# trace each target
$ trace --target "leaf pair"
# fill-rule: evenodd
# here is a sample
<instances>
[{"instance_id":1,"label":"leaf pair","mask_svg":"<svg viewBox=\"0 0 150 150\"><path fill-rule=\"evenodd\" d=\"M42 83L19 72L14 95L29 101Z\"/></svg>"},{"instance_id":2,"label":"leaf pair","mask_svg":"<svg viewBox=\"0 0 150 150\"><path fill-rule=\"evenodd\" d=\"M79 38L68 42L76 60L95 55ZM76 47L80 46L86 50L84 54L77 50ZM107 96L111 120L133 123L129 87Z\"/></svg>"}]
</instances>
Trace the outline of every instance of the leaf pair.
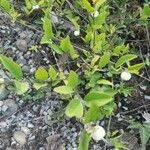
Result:
<instances>
[{"instance_id":1,"label":"leaf pair","mask_svg":"<svg viewBox=\"0 0 150 150\"><path fill-rule=\"evenodd\" d=\"M49 69L47 73L47 70L43 67L39 67L36 72L35 74L35 78L38 80L42 81L46 81L49 77L49 75L52 81L56 80L57 76L57 72L56 71L51 65Z\"/></svg>"},{"instance_id":2,"label":"leaf pair","mask_svg":"<svg viewBox=\"0 0 150 150\"><path fill-rule=\"evenodd\" d=\"M73 71L70 71L68 79L67 84L63 86L61 86L54 88L54 91L60 94L70 94L74 93L74 89L76 88L79 83L78 75Z\"/></svg>"}]
</instances>

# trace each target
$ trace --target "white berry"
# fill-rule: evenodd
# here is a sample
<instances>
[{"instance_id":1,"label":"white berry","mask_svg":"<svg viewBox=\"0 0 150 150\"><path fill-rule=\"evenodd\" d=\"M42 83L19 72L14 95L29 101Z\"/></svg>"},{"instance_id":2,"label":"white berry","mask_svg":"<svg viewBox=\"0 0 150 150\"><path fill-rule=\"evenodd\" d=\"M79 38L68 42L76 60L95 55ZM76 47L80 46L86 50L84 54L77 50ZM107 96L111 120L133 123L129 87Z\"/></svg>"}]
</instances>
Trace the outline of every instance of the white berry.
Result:
<instances>
[{"instance_id":1,"label":"white berry","mask_svg":"<svg viewBox=\"0 0 150 150\"><path fill-rule=\"evenodd\" d=\"M127 81L131 79L131 74L129 72L125 71L124 70L121 74L121 79L125 81Z\"/></svg>"},{"instance_id":2,"label":"white berry","mask_svg":"<svg viewBox=\"0 0 150 150\"><path fill-rule=\"evenodd\" d=\"M104 138L106 134L105 129L101 126L96 126L94 127L93 128L93 132L91 134L92 138L96 141L102 140Z\"/></svg>"},{"instance_id":3,"label":"white berry","mask_svg":"<svg viewBox=\"0 0 150 150\"><path fill-rule=\"evenodd\" d=\"M97 17L99 16L99 12L97 11L91 14L91 15L96 18Z\"/></svg>"},{"instance_id":4,"label":"white berry","mask_svg":"<svg viewBox=\"0 0 150 150\"><path fill-rule=\"evenodd\" d=\"M80 34L80 31L76 30L75 32L74 30L74 35L77 36L81 35Z\"/></svg>"},{"instance_id":5,"label":"white berry","mask_svg":"<svg viewBox=\"0 0 150 150\"><path fill-rule=\"evenodd\" d=\"M32 6L33 11L34 10L39 9L39 5L34 5L36 6Z\"/></svg>"}]
</instances>

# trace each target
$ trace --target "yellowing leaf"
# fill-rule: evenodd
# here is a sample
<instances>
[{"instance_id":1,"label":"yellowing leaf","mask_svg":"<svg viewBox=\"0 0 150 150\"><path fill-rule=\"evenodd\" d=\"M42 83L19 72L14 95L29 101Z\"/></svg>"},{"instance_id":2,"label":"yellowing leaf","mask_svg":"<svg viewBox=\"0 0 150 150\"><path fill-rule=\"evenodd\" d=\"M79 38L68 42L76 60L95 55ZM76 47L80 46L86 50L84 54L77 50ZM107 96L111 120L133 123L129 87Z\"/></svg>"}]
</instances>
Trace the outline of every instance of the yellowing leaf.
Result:
<instances>
[{"instance_id":1,"label":"yellowing leaf","mask_svg":"<svg viewBox=\"0 0 150 150\"><path fill-rule=\"evenodd\" d=\"M93 13L95 10L91 5L88 0L82 0L83 5L87 11L90 11L88 12Z\"/></svg>"},{"instance_id":2,"label":"yellowing leaf","mask_svg":"<svg viewBox=\"0 0 150 150\"><path fill-rule=\"evenodd\" d=\"M69 86L74 89L78 84L79 80L78 82L78 76L74 71L70 71L68 79L68 83L67 86Z\"/></svg>"},{"instance_id":3,"label":"yellowing leaf","mask_svg":"<svg viewBox=\"0 0 150 150\"><path fill-rule=\"evenodd\" d=\"M138 64L131 66L128 67L128 72L136 74L139 74L139 70L144 66L144 63L139 63L141 64Z\"/></svg>"},{"instance_id":4,"label":"yellowing leaf","mask_svg":"<svg viewBox=\"0 0 150 150\"><path fill-rule=\"evenodd\" d=\"M40 90L39 89L44 87L47 86L47 83L34 83L33 86L36 90Z\"/></svg>"},{"instance_id":5,"label":"yellowing leaf","mask_svg":"<svg viewBox=\"0 0 150 150\"><path fill-rule=\"evenodd\" d=\"M50 65L49 71L49 75L52 81L53 79L53 81L56 80L57 76L57 73L55 69L51 66Z\"/></svg>"},{"instance_id":6,"label":"yellowing leaf","mask_svg":"<svg viewBox=\"0 0 150 150\"><path fill-rule=\"evenodd\" d=\"M102 68L104 67L109 63L110 59L110 54L111 53L108 52L104 53L104 54L100 60L99 63L99 67Z\"/></svg>"},{"instance_id":7,"label":"yellowing leaf","mask_svg":"<svg viewBox=\"0 0 150 150\"><path fill-rule=\"evenodd\" d=\"M29 87L29 83L27 82L25 82L15 81L14 84L15 82L16 92L18 95L21 95L28 91Z\"/></svg>"},{"instance_id":8,"label":"yellowing leaf","mask_svg":"<svg viewBox=\"0 0 150 150\"><path fill-rule=\"evenodd\" d=\"M1 54L0 57L0 59L5 68L11 73L11 75L17 79L21 79L23 76L23 74L20 66L12 60L12 59L5 56Z\"/></svg>"},{"instance_id":9,"label":"yellowing leaf","mask_svg":"<svg viewBox=\"0 0 150 150\"><path fill-rule=\"evenodd\" d=\"M131 54L128 54L124 55L118 59L118 60L115 65L116 68L120 67L121 65L130 61L131 60L135 59L137 56L138 55Z\"/></svg>"},{"instance_id":10,"label":"yellowing leaf","mask_svg":"<svg viewBox=\"0 0 150 150\"><path fill-rule=\"evenodd\" d=\"M113 83L107 80L103 79L102 80L98 80L97 83L98 84L106 85L110 85L113 86Z\"/></svg>"},{"instance_id":11,"label":"yellowing leaf","mask_svg":"<svg viewBox=\"0 0 150 150\"><path fill-rule=\"evenodd\" d=\"M68 86L58 86L60 87L55 87L54 90L56 93L63 94L72 94L74 92L72 88Z\"/></svg>"},{"instance_id":12,"label":"yellowing leaf","mask_svg":"<svg viewBox=\"0 0 150 150\"><path fill-rule=\"evenodd\" d=\"M35 74L36 79L44 81L48 79L48 72L44 69L46 68L40 67L39 67Z\"/></svg>"},{"instance_id":13,"label":"yellowing leaf","mask_svg":"<svg viewBox=\"0 0 150 150\"><path fill-rule=\"evenodd\" d=\"M79 102L81 101L77 99L73 99L73 101L72 99L66 108L65 114L69 117L72 118L70 117L74 117L81 118L83 115L83 107L81 102Z\"/></svg>"}]
</instances>

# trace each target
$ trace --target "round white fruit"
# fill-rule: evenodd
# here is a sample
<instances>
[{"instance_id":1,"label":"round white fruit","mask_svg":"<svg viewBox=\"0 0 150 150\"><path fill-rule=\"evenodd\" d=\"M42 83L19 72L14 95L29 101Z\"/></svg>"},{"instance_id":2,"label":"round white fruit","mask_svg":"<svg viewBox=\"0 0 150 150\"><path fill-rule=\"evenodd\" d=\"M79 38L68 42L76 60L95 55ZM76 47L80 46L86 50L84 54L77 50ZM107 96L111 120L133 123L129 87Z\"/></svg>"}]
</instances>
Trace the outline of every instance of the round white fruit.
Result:
<instances>
[{"instance_id":1,"label":"round white fruit","mask_svg":"<svg viewBox=\"0 0 150 150\"><path fill-rule=\"evenodd\" d=\"M127 81L131 79L131 74L129 72L125 71L124 70L121 74L121 79L125 81Z\"/></svg>"},{"instance_id":2,"label":"round white fruit","mask_svg":"<svg viewBox=\"0 0 150 150\"><path fill-rule=\"evenodd\" d=\"M97 17L99 16L99 12L97 11L91 14L91 15L96 18Z\"/></svg>"},{"instance_id":3,"label":"round white fruit","mask_svg":"<svg viewBox=\"0 0 150 150\"><path fill-rule=\"evenodd\" d=\"M75 32L74 30L74 35L77 36L81 35L80 34L80 31L76 30Z\"/></svg>"},{"instance_id":4,"label":"round white fruit","mask_svg":"<svg viewBox=\"0 0 150 150\"><path fill-rule=\"evenodd\" d=\"M106 134L105 129L101 126L96 126L94 127L93 128L93 132L91 134L92 138L96 141L102 140L104 138Z\"/></svg>"},{"instance_id":5,"label":"round white fruit","mask_svg":"<svg viewBox=\"0 0 150 150\"><path fill-rule=\"evenodd\" d=\"M32 6L32 9L35 10L40 8L39 5L34 5L36 6Z\"/></svg>"}]
</instances>

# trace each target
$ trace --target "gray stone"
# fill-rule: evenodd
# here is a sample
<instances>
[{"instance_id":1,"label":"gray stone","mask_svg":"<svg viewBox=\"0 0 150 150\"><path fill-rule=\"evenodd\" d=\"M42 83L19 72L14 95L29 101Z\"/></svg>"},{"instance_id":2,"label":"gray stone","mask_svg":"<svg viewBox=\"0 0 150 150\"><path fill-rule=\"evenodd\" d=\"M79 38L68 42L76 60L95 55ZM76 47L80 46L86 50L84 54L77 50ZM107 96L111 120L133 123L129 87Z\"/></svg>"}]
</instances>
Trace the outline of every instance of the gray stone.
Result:
<instances>
[{"instance_id":1,"label":"gray stone","mask_svg":"<svg viewBox=\"0 0 150 150\"><path fill-rule=\"evenodd\" d=\"M28 123L27 127L30 128L34 128L34 125L32 123Z\"/></svg>"},{"instance_id":2,"label":"gray stone","mask_svg":"<svg viewBox=\"0 0 150 150\"><path fill-rule=\"evenodd\" d=\"M22 69L25 73L29 73L30 71L30 67L28 66L23 66Z\"/></svg>"},{"instance_id":3,"label":"gray stone","mask_svg":"<svg viewBox=\"0 0 150 150\"><path fill-rule=\"evenodd\" d=\"M2 85L0 85L0 100L2 100L6 99L9 93L8 90L7 91L5 87L2 83Z\"/></svg>"},{"instance_id":4,"label":"gray stone","mask_svg":"<svg viewBox=\"0 0 150 150\"><path fill-rule=\"evenodd\" d=\"M27 135L31 134L30 133L30 129L29 129L26 127L21 127L21 131L22 131Z\"/></svg>"},{"instance_id":5,"label":"gray stone","mask_svg":"<svg viewBox=\"0 0 150 150\"><path fill-rule=\"evenodd\" d=\"M26 135L21 131L16 131L16 133L15 131L13 136L16 141L21 145L24 145L26 142Z\"/></svg>"},{"instance_id":6,"label":"gray stone","mask_svg":"<svg viewBox=\"0 0 150 150\"><path fill-rule=\"evenodd\" d=\"M16 45L19 50L23 52L27 51L27 42L25 40L19 39L16 41Z\"/></svg>"},{"instance_id":7,"label":"gray stone","mask_svg":"<svg viewBox=\"0 0 150 150\"><path fill-rule=\"evenodd\" d=\"M28 62L23 58L19 58L17 61L17 63L24 65Z\"/></svg>"},{"instance_id":8,"label":"gray stone","mask_svg":"<svg viewBox=\"0 0 150 150\"><path fill-rule=\"evenodd\" d=\"M4 101L4 103L8 108L8 109L5 113L5 115L10 115L16 112L18 108L18 107L14 100L10 99L8 99Z\"/></svg>"},{"instance_id":9,"label":"gray stone","mask_svg":"<svg viewBox=\"0 0 150 150\"><path fill-rule=\"evenodd\" d=\"M0 101L0 107L2 107L4 103L2 102L4 101Z\"/></svg>"},{"instance_id":10,"label":"gray stone","mask_svg":"<svg viewBox=\"0 0 150 150\"><path fill-rule=\"evenodd\" d=\"M144 97L146 100L150 100L150 96L149 95L145 95Z\"/></svg>"},{"instance_id":11,"label":"gray stone","mask_svg":"<svg viewBox=\"0 0 150 150\"><path fill-rule=\"evenodd\" d=\"M4 113L8 110L8 106L7 105L3 105L2 108L3 113Z\"/></svg>"},{"instance_id":12,"label":"gray stone","mask_svg":"<svg viewBox=\"0 0 150 150\"><path fill-rule=\"evenodd\" d=\"M2 128L6 128L7 127L7 123L3 121L0 122L0 127Z\"/></svg>"}]
</instances>

